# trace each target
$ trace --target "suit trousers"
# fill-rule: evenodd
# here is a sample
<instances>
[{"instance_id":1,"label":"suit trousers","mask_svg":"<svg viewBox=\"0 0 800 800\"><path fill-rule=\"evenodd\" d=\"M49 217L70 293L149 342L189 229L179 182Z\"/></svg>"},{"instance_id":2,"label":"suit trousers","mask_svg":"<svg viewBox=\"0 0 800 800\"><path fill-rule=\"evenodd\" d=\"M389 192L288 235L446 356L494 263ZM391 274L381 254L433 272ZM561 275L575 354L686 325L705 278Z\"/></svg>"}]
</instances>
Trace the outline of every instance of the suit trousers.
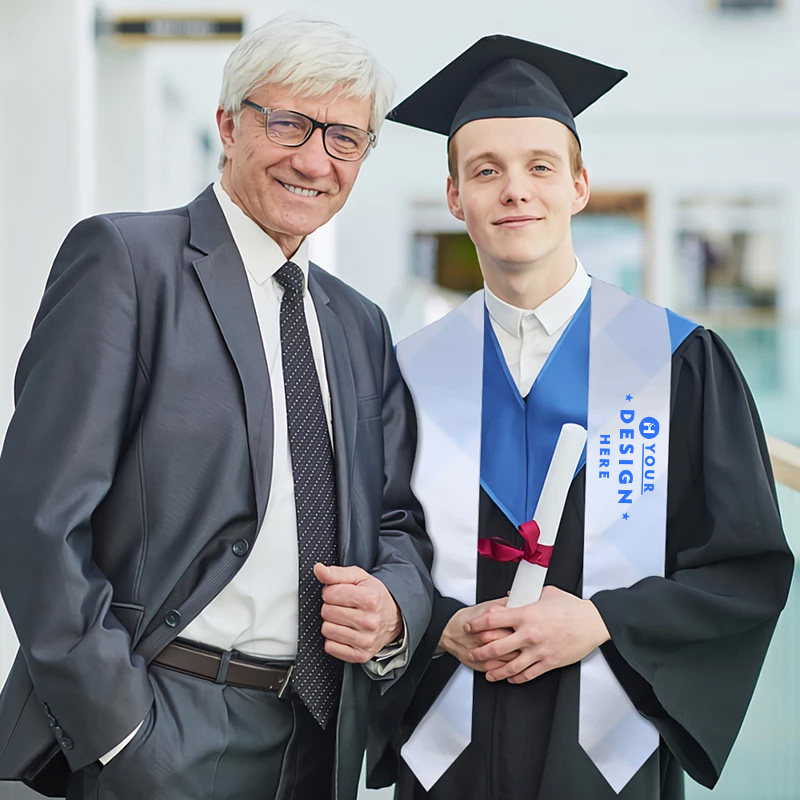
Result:
<instances>
[{"instance_id":1,"label":"suit trousers","mask_svg":"<svg viewBox=\"0 0 800 800\"><path fill-rule=\"evenodd\" d=\"M152 665L149 673L156 700L136 736L105 768L96 762L70 777L66 800L268 800L330 800L333 796L335 745L335 723L323 731L302 704L290 693L280 700L275 693L220 684Z\"/></svg>"}]
</instances>

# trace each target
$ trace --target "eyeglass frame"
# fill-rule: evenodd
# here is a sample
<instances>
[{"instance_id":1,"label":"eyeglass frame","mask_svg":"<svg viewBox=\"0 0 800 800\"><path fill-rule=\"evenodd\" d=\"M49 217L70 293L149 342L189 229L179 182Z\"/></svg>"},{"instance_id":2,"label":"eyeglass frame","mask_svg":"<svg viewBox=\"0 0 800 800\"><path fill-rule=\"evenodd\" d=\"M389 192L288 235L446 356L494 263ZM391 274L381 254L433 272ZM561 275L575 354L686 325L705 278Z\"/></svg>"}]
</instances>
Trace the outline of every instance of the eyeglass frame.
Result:
<instances>
[{"instance_id":1,"label":"eyeglass frame","mask_svg":"<svg viewBox=\"0 0 800 800\"><path fill-rule=\"evenodd\" d=\"M265 133L270 141L285 147L299 147L305 144L317 129L322 130L322 139L324 150L329 157L346 162L356 162L365 158L371 148L375 148L377 137L374 132L343 123L321 122L305 114L289 109L278 109L261 106L248 99L243 99L242 105L247 106L264 116ZM281 142L276 142L269 136L268 131L269 115L274 111L286 111L311 121L311 127L305 138L296 144L288 144ZM325 132L331 127L336 127L353 129L367 135L368 144L363 154L353 160L332 154L328 149Z\"/></svg>"}]
</instances>

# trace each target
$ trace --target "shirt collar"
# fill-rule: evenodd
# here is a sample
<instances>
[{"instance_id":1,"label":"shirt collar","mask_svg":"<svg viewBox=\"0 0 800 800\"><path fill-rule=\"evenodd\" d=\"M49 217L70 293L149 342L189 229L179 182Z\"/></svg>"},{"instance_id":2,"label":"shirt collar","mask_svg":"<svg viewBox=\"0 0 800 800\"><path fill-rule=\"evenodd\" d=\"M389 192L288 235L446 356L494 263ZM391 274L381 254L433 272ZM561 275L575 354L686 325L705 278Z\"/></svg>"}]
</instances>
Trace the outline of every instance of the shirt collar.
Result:
<instances>
[{"instance_id":1,"label":"shirt collar","mask_svg":"<svg viewBox=\"0 0 800 800\"><path fill-rule=\"evenodd\" d=\"M508 333L517 338L521 338L523 321L533 317L542 325L548 336L551 336L564 326L579 308L585 297L591 282L580 261L576 257L576 268L570 280L557 292L534 309L521 309L505 302L494 294L489 288L485 285L485 300L490 317Z\"/></svg>"},{"instance_id":2,"label":"shirt collar","mask_svg":"<svg viewBox=\"0 0 800 800\"><path fill-rule=\"evenodd\" d=\"M222 186L220 181L216 181L213 186L215 194L247 271L256 283L262 285L280 269L287 261L279 245L234 202ZM304 275L304 285L307 286L309 268L307 239L305 239L290 260L299 266Z\"/></svg>"}]
</instances>

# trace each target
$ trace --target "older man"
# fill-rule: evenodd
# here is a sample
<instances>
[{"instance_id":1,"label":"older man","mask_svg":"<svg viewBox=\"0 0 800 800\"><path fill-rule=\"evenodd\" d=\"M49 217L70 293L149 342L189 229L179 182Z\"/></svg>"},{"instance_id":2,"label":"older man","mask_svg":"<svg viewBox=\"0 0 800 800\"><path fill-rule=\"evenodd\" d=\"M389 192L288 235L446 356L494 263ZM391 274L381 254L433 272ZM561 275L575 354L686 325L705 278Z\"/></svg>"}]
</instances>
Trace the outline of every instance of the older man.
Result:
<instances>
[{"instance_id":1,"label":"older man","mask_svg":"<svg viewBox=\"0 0 800 800\"><path fill-rule=\"evenodd\" d=\"M370 680L395 681L427 625L431 603L430 548L409 483L416 432L412 406L397 366L385 317L376 306L308 261L305 238L343 207L390 103L391 83L364 47L330 23L279 19L243 38L225 67L217 120L225 155L221 179L185 207L158 213L102 215L77 224L58 253L17 378L17 406L0 460L0 586L22 647L0 700L0 777L24 781L44 794L103 799L354 798L365 736L365 709Z\"/></svg>"}]
</instances>

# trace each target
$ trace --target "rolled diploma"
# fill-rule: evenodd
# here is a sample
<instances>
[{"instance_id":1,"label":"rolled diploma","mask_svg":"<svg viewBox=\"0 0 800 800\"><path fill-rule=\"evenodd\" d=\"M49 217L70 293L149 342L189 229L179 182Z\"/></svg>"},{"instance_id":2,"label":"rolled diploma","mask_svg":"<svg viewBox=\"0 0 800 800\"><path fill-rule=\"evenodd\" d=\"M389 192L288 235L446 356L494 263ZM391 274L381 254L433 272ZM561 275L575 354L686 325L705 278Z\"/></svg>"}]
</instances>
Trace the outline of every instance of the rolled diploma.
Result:
<instances>
[{"instance_id":1,"label":"rolled diploma","mask_svg":"<svg viewBox=\"0 0 800 800\"><path fill-rule=\"evenodd\" d=\"M551 546L555 543L568 491L575 474L576 469L587 438L587 430L578 424L568 423L563 425L546 476L534 516L540 530L539 544ZM541 595L547 571L545 567L522 560L518 565L506 607L519 607L538 601Z\"/></svg>"}]
</instances>

